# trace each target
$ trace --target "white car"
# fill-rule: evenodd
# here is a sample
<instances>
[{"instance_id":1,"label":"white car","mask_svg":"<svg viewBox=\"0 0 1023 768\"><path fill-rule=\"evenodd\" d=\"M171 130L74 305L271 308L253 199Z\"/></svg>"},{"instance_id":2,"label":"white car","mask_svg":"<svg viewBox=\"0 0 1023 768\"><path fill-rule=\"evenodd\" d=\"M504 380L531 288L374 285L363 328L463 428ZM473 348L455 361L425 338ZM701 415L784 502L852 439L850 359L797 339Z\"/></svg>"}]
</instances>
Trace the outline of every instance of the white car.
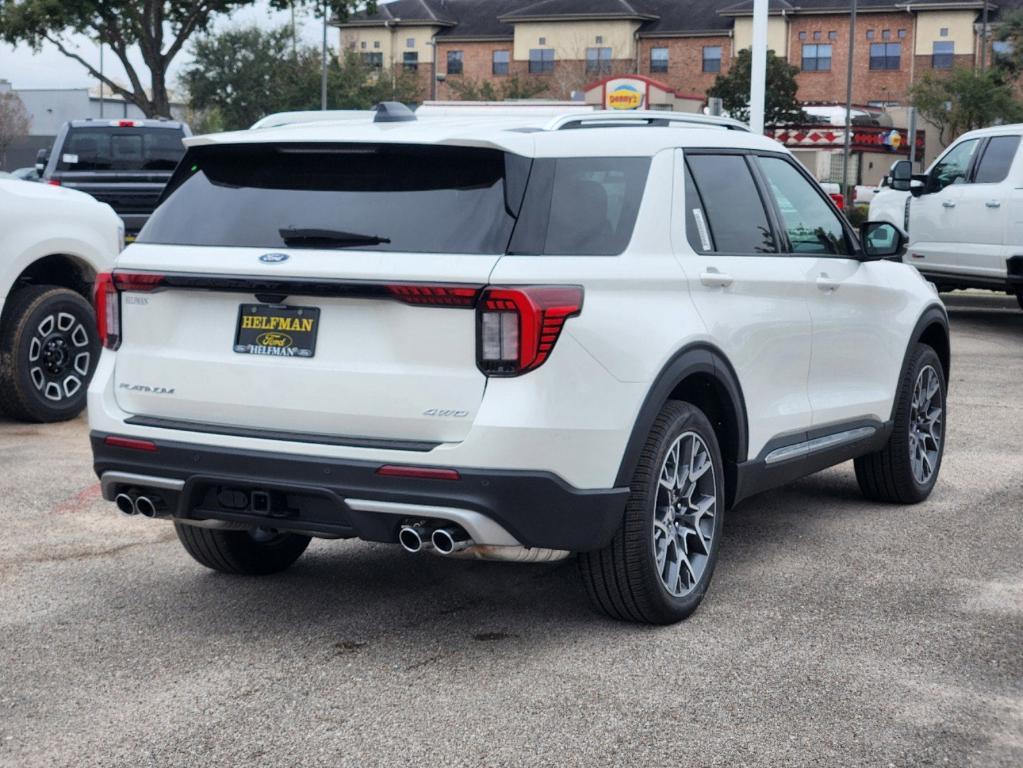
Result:
<instances>
[{"instance_id":1,"label":"white car","mask_svg":"<svg viewBox=\"0 0 1023 768\"><path fill-rule=\"evenodd\" d=\"M1014 294L1023 308L1023 150L1021 146L1023 124L992 127L966 133L948 147L925 174L914 176L907 160L893 165L893 184L912 195L908 208L908 222L911 241L905 258L942 291L964 288L979 288Z\"/></svg>"},{"instance_id":2,"label":"white car","mask_svg":"<svg viewBox=\"0 0 1023 768\"><path fill-rule=\"evenodd\" d=\"M123 226L111 208L83 193L40 184L0 179L0 360L0 409L12 418L41 422L64 420L78 415L85 406L87 387L98 362L100 346L90 299L95 275L111 268L123 237Z\"/></svg>"},{"instance_id":3,"label":"white car","mask_svg":"<svg viewBox=\"0 0 1023 768\"><path fill-rule=\"evenodd\" d=\"M943 450L949 343L946 313L934 292L916 271L896 261L903 235L889 224L865 224L865 244L788 150L732 121L677 114L598 112L540 121L437 121L270 129L192 138L164 202L97 291L105 350L89 395L93 451L104 494L124 513L172 519L184 548L204 566L230 573L271 573L290 566L314 536L401 543L408 551L535 562L576 554L594 604L613 617L658 624L682 619L697 607L712 576L727 509L750 495L852 458L862 491L871 499L908 503L926 499L937 479Z\"/></svg>"}]
</instances>

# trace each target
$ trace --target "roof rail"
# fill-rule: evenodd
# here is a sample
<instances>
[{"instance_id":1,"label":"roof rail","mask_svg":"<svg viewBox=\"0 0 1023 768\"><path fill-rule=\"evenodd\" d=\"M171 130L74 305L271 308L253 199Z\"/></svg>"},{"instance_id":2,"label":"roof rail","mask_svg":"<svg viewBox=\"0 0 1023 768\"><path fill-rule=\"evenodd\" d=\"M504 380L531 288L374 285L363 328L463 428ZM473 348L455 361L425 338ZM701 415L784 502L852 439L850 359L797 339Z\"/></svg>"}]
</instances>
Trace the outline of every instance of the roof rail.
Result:
<instances>
[{"instance_id":1,"label":"roof rail","mask_svg":"<svg viewBox=\"0 0 1023 768\"><path fill-rule=\"evenodd\" d=\"M657 126L661 127L675 124L708 127L713 127L746 132L751 131L747 125L735 119L717 116L709 116L700 114L653 110L602 110L588 113L580 113L560 116L552 121L546 126L546 130L556 130L624 126Z\"/></svg>"}]
</instances>

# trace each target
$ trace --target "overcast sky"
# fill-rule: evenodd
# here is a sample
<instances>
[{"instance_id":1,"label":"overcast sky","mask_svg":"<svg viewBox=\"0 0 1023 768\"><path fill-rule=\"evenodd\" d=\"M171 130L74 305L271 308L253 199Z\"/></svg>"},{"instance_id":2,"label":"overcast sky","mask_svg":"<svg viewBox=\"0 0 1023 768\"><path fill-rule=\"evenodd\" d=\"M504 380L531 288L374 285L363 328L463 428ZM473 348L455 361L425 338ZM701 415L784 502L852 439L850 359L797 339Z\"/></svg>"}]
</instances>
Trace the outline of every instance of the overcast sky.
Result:
<instances>
[{"instance_id":1,"label":"overcast sky","mask_svg":"<svg viewBox=\"0 0 1023 768\"><path fill-rule=\"evenodd\" d=\"M15 48L0 42L0 79L10 80L14 88L67 88L96 87L97 83L78 62L66 57L50 44L37 53L23 45ZM256 2L253 6L233 13L230 18L217 21L216 28L257 25L264 29L291 22L288 12L270 12L265 2ZM300 38L311 44L319 45L322 34L321 21L299 11ZM99 60L99 47L84 37L77 37L72 40L77 46L77 52L98 68ZM116 81L128 83L116 58L108 49L104 56L104 69ZM189 62L188 45L176 58L172 65L170 83L173 88L176 74ZM143 67L140 55L133 58L140 71L144 83L148 84L148 70ZM338 31L332 27L328 32L328 45L337 48Z\"/></svg>"}]
</instances>

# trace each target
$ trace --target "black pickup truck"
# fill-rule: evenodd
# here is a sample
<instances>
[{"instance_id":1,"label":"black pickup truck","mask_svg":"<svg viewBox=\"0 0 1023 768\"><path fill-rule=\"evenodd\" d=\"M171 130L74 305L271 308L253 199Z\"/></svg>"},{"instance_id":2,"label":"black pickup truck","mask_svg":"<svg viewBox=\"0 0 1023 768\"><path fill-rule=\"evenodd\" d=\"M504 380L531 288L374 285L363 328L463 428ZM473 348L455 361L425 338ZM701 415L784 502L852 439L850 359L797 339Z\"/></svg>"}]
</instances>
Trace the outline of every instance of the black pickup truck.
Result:
<instances>
[{"instance_id":1,"label":"black pickup truck","mask_svg":"<svg viewBox=\"0 0 1023 768\"><path fill-rule=\"evenodd\" d=\"M102 202L108 203L122 218L128 239L133 238L143 226L155 208L162 191L184 153L182 139L191 134L188 125L169 120L115 119L89 119L72 121L63 125L56 138L52 150L41 150L36 162L44 182L86 192Z\"/></svg>"}]
</instances>

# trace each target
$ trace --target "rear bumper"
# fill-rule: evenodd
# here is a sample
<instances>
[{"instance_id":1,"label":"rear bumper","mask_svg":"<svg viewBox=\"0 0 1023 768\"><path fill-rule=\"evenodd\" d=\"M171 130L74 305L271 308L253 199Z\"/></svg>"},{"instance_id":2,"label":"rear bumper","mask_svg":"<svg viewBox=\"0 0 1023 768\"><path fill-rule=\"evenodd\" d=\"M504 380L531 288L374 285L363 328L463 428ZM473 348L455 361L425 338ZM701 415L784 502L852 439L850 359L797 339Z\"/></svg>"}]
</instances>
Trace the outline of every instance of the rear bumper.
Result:
<instances>
[{"instance_id":1,"label":"rear bumper","mask_svg":"<svg viewBox=\"0 0 1023 768\"><path fill-rule=\"evenodd\" d=\"M582 551L596 550L609 542L622 519L628 488L579 490L549 472L458 469L459 480L379 476L380 462L305 457L292 454L233 449L159 440L155 452L106 445L104 431L91 433L95 470L103 482L107 500L130 486L125 474L164 481L161 497L166 515L187 520L214 520L384 542L395 542L401 523L408 519L467 520L466 529L476 528L493 539L477 543ZM255 511L247 497L252 491L265 492L272 501L270 511Z\"/></svg>"}]
</instances>

